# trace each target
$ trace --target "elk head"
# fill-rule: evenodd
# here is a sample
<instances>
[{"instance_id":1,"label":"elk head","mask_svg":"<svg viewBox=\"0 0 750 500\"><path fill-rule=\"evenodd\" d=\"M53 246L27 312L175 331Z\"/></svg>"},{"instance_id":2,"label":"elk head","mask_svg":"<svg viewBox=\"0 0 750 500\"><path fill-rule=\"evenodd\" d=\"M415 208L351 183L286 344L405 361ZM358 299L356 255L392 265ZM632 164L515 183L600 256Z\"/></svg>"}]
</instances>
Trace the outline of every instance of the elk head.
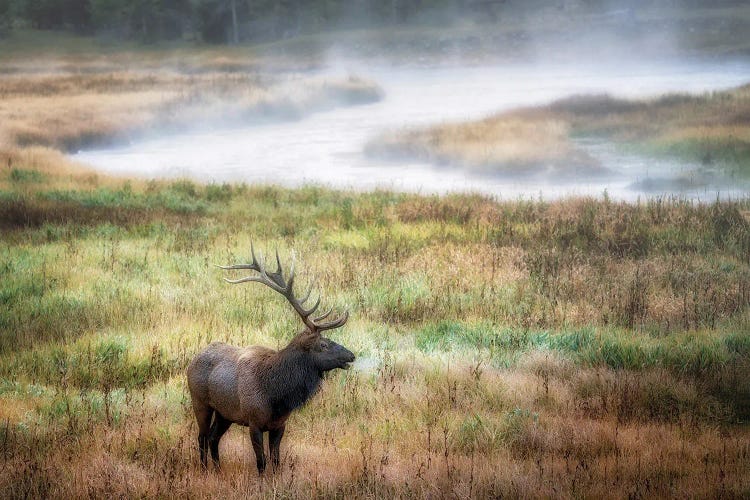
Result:
<instances>
[{"instance_id":1,"label":"elk head","mask_svg":"<svg viewBox=\"0 0 750 500\"><path fill-rule=\"evenodd\" d=\"M355 357L352 352L332 340L322 336L322 332L342 327L348 321L348 311L330 320L332 308L322 314L315 316L321 300L319 296L311 306L305 308L305 303L309 300L315 283L311 283L303 298L296 297L293 288L295 280L294 260L293 259L287 278L284 274L278 252L276 250L276 271L270 272L266 270L262 255L258 258L251 243L251 250L252 262L248 264L238 264L218 267L225 270L251 270L259 273L235 280L224 278L226 282L234 284L249 282L257 282L265 285L284 296L302 320L304 328L292 341L289 346L297 348L306 353L318 371L322 373L338 368L347 369Z\"/></svg>"}]
</instances>

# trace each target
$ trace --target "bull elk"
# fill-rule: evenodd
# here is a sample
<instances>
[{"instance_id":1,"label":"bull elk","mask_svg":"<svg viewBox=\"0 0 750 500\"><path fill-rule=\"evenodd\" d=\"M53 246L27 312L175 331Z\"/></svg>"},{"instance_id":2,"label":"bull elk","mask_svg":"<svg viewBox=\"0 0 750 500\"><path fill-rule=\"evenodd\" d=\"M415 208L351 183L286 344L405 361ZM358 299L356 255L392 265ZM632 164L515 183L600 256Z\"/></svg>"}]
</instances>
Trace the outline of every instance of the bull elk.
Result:
<instances>
[{"instance_id":1,"label":"bull elk","mask_svg":"<svg viewBox=\"0 0 750 500\"><path fill-rule=\"evenodd\" d=\"M326 322L332 311L313 317L320 303L320 296L310 308L303 306L310 297L311 286L304 298L297 298L293 292L294 278L294 261L286 278L277 251L276 256L277 271L271 272L266 271L263 258L257 259L251 245L252 263L217 267L227 270L251 270L257 273L237 280L225 279L229 283L257 282L266 285L286 298L303 322L304 327L283 350L276 351L262 346L240 347L214 342L192 359L187 370L188 385L199 431L198 440L202 467L207 467L207 451L209 447L215 467L219 466L219 443L222 436L233 423L248 427L259 473L266 469L263 440L263 433L268 431L269 451L273 468L279 466L279 446L284 434L286 421L293 410L303 405L317 390L325 372L339 368L346 368L356 358L348 349L320 335L323 331L342 327L348 319L348 312Z\"/></svg>"}]
</instances>

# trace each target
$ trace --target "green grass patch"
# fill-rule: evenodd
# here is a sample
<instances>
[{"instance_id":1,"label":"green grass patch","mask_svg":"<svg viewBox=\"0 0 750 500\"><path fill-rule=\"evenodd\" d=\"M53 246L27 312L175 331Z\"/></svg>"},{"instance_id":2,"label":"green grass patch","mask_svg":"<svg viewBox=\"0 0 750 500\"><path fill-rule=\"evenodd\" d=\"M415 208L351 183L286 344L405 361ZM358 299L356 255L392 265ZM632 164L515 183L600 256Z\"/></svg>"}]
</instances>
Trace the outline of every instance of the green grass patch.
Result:
<instances>
[{"instance_id":1,"label":"green grass patch","mask_svg":"<svg viewBox=\"0 0 750 500\"><path fill-rule=\"evenodd\" d=\"M86 207L110 207L128 209L165 209L172 212L183 214L201 214L205 213L209 205L204 199L204 191L198 192L192 183L182 182L175 182L167 188L154 192L136 193L127 185L119 189L101 188L90 191L68 190L57 190L39 193L38 197L43 200L58 202L71 202Z\"/></svg>"},{"instance_id":2,"label":"green grass patch","mask_svg":"<svg viewBox=\"0 0 750 500\"><path fill-rule=\"evenodd\" d=\"M421 318L430 307L430 302L434 295L429 282L425 276L418 273L412 273L402 277L394 277L392 281L382 280L365 288L362 292L363 307L369 314L383 318L401 321L412 321Z\"/></svg>"},{"instance_id":3,"label":"green grass patch","mask_svg":"<svg viewBox=\"0 0 750 500\"><path fill-rule=\"evenodd\" d=\"M671 157L696 164L707 166L717 165L743 176L750 176L750 142L741 138L732 136L720 137L710 137L706 136L681 139L658 138L639 145L632 145L634 149L644 153L665 157Z\"/></svg>"},{"instance_id":4,"label":"green grass patch","mask_svg":"<svg viewBox=\"0 0 750 500\"><path fill-rule=\"evenodd\" d=\"M76 341L64 346L51 346L19 352L12 360L6 358L0 365L1 377L10 377L14 374L23 374L27 379L58 387L74 387L82 389L95 389L109 392L118 388L130 389L147 387L172 375L177 369L182 368L176 359L168 356L164 349L154 344L149 352L139 353L134 352L129 339L123 336L107 336L109 337Z\"/></svg>"},{"instance_id":5,"label":"green grass patch","mask_svg":"<svg viewBox=\"0 0 750 500\"><path fill-rule=\"evenodd\" d=\"M457 351L471 352L477 349L489 351L496 361L502 362L511 359L518 359L518 355L538 350L557 351L580 364L591 366L604 366L617 370L641 370L660 367L679 375L698 377L707 373L717 372L733 359L747 358L750 343L746 336L735 332L728 332L723 335L696 332L674 333L667 336L655 338L645 333L636 333L632 331L588 328L565 331L537 331L503 328L487 323L469 323L450 321L443 321L438 323L426 325L414 333L415 346L423 352L440 351L444 352Z\"/></svg>"},{"instance_id":6,"label":"green grass patch","mask_svg":"<svg viewBox=\"0 0 750 500\"><path fill-rule=\"evenodd\" d=\"M29 183L38 183L42 182L47 178L44 174L36 170L21 169L17 168L12 168L9 174L9 180L14 183L20 183L18 184Z\"/></svg>"},{"instance_id":7,"label":"green grass patch","mask_svg":"<svg viewBox=\"0 0 750 500\"><path fill-rule=\"evenodd\" d=\"M454 349L479 348L492 348L498 345L502 334L489 324L468 324L452 321L445 321L435 324L427 325L415 332L415 345L424 352L439 351L450 351Z\"/></svg>"}]
</instances>

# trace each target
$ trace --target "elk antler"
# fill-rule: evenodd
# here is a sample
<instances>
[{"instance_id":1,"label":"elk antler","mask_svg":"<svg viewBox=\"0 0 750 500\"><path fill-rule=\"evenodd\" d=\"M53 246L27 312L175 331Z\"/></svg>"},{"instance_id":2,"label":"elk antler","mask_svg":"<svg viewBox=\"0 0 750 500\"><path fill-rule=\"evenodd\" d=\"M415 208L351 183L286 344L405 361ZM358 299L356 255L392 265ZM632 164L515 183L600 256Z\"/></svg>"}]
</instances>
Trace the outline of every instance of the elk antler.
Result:
<instances>
[{"instance_id":1,"label":"elk antler","mask_svg":"<svg viewBox=\"0 0 750 500\"><path fill-rule=\"evenodd\" d=\"M317 309L320 304L320 295L312 307L305 309L304 304L310 297L313 287L312 282L304 298L300 299L295 296L293 291L294 277L294 258L291 263L288 279L285 279L277 248L276 253L277 270L269 273L265 268L262 253L259 260L255 254L253 245L251 245L252 264L239 264L227 266L216 266L225 270L256 270L260 275L253 275L235 280L224 278L226 282L234 284L249 282L257 282L266 285L286 298L312 333L341 327L348 321L348 311L332 320L321 322L331 314L332 309L317 317L309 318Z\"/></svg>"}]
</instances>

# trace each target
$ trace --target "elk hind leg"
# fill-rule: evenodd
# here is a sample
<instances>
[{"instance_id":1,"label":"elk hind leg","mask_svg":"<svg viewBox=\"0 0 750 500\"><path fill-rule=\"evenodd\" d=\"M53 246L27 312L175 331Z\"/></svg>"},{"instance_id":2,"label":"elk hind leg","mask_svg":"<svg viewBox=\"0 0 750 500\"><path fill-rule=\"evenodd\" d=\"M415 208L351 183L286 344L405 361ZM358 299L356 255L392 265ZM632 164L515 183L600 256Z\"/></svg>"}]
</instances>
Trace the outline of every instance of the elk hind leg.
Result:
<instances>
[{"instance_id":1,"label":"elk hind leg","mask_svg":"<svg viewBox=\"0 0 750 500\"><path fill-rule=\"evenodd\" d=\"M207 456L209 444L209 434L211 421L214 411L212 408L205 406L198 407L194 405L194 411L199 429L198 438L198 442L200 454L200 461L203 468L207 468Z\"/></svg>"},{"instance_id":2,"label":"elk hind leg","mask_svg":"<svg viewBox=\"0 0 750 500\"><path fill-rule=\"evenodd\" d=\"M221 438L231 425L230 421L226 419L217 411L214 414L213 422L210 429L209 438L209 443L212 459L215 467L219 468L219 443Z\"/></svg>"}]
</instances>

